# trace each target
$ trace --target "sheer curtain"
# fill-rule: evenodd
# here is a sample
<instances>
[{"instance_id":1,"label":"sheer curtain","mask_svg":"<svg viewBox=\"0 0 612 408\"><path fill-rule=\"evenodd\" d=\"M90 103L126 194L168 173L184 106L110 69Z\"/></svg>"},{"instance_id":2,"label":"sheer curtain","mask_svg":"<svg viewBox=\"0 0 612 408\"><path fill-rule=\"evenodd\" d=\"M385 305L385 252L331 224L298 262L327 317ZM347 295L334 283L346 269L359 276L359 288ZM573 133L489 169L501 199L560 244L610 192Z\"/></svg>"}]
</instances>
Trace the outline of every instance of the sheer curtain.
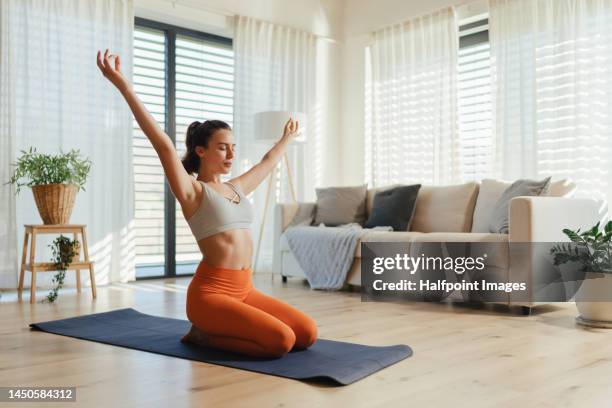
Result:
<instances>
[{"instance_id":1,"label":"sheer curtain","mask_svg":"<svg viewBox=\"0 0 612 408\"><path fill-rule=\"evenodd\" d=\"M577 182L578 189L576 195L594 197L608 202L612 196L611 178L612 174L612 28L612 0L490 0L490 15L489 24L495 98L495 172L497 176L509 179L524 177L542 178L551 174L554 178L570 178Z\"/></svg>"},{"instance_id":2,"label":"sheer curtain","mask_svg":"<svg viewBox=\"0 0 612 408\"><path fill-rule=\"evenodd\" d=\"M272 146L254 144L254 117L257 112L276 110L300 111L308 115L305 145L288 146L287 151L291 166L297 201L311 200L314 193L314 174L306 170L316 168L321 158L315 155L314 133L317 127L316 96L316 37L311 33L258 20L248 17L236 16L233 42L235 59L234 120L234 133L236 140L236 161L238 165L233 171L235 176L241 174L257 163ZM292 199L288 188L286 167L282 161L275 170L279 176L273 188L265 221L264 232L256 271L268 271L272 269L273 231L273 209L276 202L287 202ZM267 178L249 197L254 207L253 235L254 239L254 256L264 214L265 198L268 182Z\"/></svg>"},{"instance_id":3,"label":"sheer curtain","mask_svg":"<svg viewBox=\"0 0 612 408\"><path fill-rule=\"evenodd\" d=\"M460 155L457 124L456 90L457 84L457 61L458 39L454 13L451 7L384 28L373 33L369 50L370 72L366 72L366 159L367 166L366 177L372 186L396 183L448 184L460 181Z\"/></svg>"},{"instance_id":4,"label":"sheer curtain","mask_svg":"<svg viewBox=\"0 0 612 408\"><path fill-rule=\"evenodd\" d=\"M82 155L90 158L93 164L85 186L86 191L79 191L70 221L75 224L86 224L90 258L95 262L96 281L100 284L134 279L133 197L132 140L132 117L120 95L98 71L95 62L96 50L107 48L122 56L122 68L127 76L131 77L133 14L132 0L2 0L0 7L2 21L1 28L0 96L1 100L0 133L2 184L15 167L10 166L22 151L33 145L41 153L56 154L78 148ZM0 288L16 288L23 240L23 224L42 224L30 189L24 188L16 197L14 187L3 184L0 191L2 234L0 238ZM50 261L52 253L48 246L57 235L38 236L36 261ZM36 279L41 288L50 285L52 274L46 273ZM74 275L68 274L65 285L74 286ZM29 285L29 272L24 283Z\"/></svg>"}]
</instances>

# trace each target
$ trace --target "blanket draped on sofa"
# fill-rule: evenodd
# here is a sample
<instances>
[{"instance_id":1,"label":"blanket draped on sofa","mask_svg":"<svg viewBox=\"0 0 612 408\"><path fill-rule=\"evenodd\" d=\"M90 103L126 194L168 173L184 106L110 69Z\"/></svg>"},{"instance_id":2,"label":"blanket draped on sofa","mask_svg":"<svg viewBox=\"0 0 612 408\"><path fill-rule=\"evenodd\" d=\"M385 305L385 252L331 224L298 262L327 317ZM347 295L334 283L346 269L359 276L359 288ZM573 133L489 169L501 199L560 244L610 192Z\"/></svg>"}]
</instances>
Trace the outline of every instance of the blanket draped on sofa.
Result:
<instances>
[{"instance_id":1,"label":"blanket draped on sofa","mask_svg":"<svg viewBox=\"0 0 612 408\"><path fill-rule=\"evenodd\" d=\"M356 246L360 238L369 231L376 230L383 230L392 231L391 227L364 228L358 223L343 224L337 227L327 227L322 223L317 226L293 226L286 229L284 233L291 251L302 269L312 289L319 289L338 290L343 287L354 257Z\"/></svg>"}]
</instances>

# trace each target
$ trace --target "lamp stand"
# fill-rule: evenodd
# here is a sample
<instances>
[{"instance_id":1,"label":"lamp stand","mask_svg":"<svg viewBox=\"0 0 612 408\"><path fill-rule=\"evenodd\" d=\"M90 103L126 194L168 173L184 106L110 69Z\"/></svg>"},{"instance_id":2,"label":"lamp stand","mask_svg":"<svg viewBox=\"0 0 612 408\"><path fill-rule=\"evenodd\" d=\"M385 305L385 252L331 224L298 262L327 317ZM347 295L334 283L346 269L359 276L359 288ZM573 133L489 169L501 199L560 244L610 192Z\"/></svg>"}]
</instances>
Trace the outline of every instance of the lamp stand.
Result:
<instances>
[{"instance_id":1,"label":"lamp stand","mask_svg":"<svg viewBox=\"0 0 612 408\"><path fill-rule=\"evenodd\" d=\"M269 200L270 192L272 188L273 180L275 177L275 167L268 177L268 185L266 191L266 197L264 207L263 218L261 223L260 228L255 260L253 269L256 273L257 267L257 263L259 255L265 222L266 220L267 211L269 204ZM284 155L284 159L285 165L287 169L287 175L292 198L293 202L297 202L294 189L291 171L287 154L285 151ZM282 162L281 165L282 168Z\"/></svg>"}]
</instances>

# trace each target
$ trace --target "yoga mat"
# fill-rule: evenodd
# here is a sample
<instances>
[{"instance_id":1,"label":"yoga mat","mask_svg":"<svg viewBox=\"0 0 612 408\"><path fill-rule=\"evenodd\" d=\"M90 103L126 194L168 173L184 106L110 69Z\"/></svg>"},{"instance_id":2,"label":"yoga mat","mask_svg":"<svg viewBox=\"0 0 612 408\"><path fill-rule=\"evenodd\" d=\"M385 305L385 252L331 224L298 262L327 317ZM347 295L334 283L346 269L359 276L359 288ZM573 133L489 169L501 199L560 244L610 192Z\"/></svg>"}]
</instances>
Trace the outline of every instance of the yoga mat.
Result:
<instances>
[{"instance_id":1,"label":"yoga mat","mask_svg":"<svg viewBox=\"0 0 612 408\"><path fill-rule=\"evenodd\" d=\"M406 345L398 345L379 347L330 340L318 339L309 349L291 351L282 358L263 358L247 356L232 352L180 342L180 338L190 330L191 323L185 320L155 316L142 313L132 308L125 308L112 311L81 316L58 320L30 324L31 328L51 333L192 360L301 380L314 379L331 380L333 385L347 385L352 383L412 355L412 349Z\"/></svg>"}]
</instances>

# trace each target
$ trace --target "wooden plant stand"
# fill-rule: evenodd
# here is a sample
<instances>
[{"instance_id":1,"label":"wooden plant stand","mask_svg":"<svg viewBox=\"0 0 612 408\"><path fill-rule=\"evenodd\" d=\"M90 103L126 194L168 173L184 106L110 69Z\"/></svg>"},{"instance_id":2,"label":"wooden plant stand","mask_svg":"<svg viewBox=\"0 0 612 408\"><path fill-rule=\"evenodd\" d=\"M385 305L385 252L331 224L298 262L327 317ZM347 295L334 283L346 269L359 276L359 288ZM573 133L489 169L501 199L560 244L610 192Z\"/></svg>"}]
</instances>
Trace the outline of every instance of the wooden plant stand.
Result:
<instances>
[{"instance_id":1,"label":"wooden plant stand","mask_svg":"<svg viewBox=\"0 0 612 408\"><path fill-rule=\"evenodd\" d=\"M96 294L95 278L93 268L93 262L89 260L86 236L86 225L74 224L42 224L38 225L24 225L25 230L18 290L18 298L21 302L25 273L29 270L32 274L30 289L30 303L35 303L36 281L36 272L49 272L57 270L54 263L50 262L35 262L36 244L36 235L43 234L72 233L76 241L79 233L82 237L81 246L84 257L84 261L73 262L67 266L66 270L76 270L76 274L77 292L81 293L81 280L80 271L88 268L90 276L92 295L95 300ZM31 242L29 254L29 263L26 263L28 248L28 242Z\"/></svg>"}]
</instances>

